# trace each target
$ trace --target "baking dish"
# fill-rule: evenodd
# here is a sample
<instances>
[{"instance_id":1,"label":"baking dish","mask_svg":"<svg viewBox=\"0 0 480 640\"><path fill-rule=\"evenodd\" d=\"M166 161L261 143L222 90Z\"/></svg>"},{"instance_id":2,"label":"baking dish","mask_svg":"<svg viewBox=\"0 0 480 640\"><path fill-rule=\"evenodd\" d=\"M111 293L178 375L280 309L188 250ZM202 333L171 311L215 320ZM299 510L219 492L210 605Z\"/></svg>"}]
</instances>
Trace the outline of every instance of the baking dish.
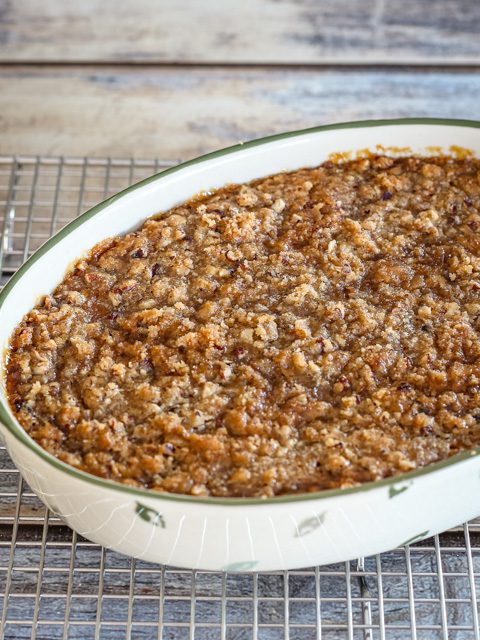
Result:
<instances>
[{"instance_id":1,"label":"baking dish","mask_svg":"<svg viewBox=\"0 0 480 640\"><path fill-rule=\"evenodd\" d=\"M18 468L37 495L72 528L93 541L135 557L182 567L221 570L258 570L289 569L339 561L379 552L426 537L479 514L480 450L470 451L416 472L350 489L266 499L223 499L159 494L96 478L65 465L35 444L16 422L6 402L3 360L1 365L0 418L7 448ZM98 205L59 232L30 258L0 294L0 342L4 349L14 327L40 296L53 290L70 264L100 240L138 227L148 216L170 208L197 193L233 182L243 182L277 172L317 165L333 154L381 149L394 154L447 152L467 148L480 156L480 122L414 119L410 120L349 123L278 135L213 153L158 174Z\"/></svg>"}]
</instances>

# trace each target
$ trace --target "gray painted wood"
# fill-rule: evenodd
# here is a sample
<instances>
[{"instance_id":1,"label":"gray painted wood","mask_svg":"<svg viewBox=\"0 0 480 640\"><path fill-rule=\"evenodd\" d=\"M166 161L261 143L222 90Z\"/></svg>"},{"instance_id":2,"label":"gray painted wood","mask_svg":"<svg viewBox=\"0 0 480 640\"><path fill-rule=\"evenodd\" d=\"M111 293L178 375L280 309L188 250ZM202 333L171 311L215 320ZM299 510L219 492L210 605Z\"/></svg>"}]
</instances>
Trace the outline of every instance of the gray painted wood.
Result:
<instances>
[{"instance_id":1,"label":"gray painted wood","mask_svg":"<svg viewBox=\"0 0 480 640\"><path fill-rule=\"evenodd\" d=\"M195 63L287 64L402 63L480 63L480 5L477 0L432 0L427 3L416 0L244 0L209 0L203 3L196 0L83 0L77 3L57 0L0 0L0 60L48 62L67 61L94 62L98 61L174 63L182 62Z\"/></svg>"},{"instance_id":2,"label":"gray painted wood","mask_svg":"<svg viewBox=\"0 0 480 640\"><path fill-rule=\"evenodd\" d=\"M455 118L475 118L478 114L478 97L480 93L480 75L473 71L457 70L439 72L415 70L345 70L238 68L75 67L71 68L48 67L36 68L28 67L0 68L0 153L31 153L103 156L189 158L201 153L260 136L327 123L360 119L418 116L435 116Z\"/></svg>"}]
</instances>

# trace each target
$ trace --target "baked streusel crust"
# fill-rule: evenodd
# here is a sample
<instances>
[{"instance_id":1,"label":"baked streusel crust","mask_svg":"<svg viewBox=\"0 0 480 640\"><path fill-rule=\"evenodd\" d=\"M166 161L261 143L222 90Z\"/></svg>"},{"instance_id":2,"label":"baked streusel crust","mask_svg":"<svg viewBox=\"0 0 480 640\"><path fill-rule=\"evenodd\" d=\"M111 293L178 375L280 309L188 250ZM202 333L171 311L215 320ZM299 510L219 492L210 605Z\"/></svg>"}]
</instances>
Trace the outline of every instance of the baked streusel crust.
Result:
<instances>
[{"instance_id":1,"label":"baked streusel crust","mask_svg":"<svg viewBox=\"0 0 480 640\"><path fill-rule=\"evenodd\" d=\"M8 389L11 406L23 427L40 445L65 462L96 475L165 492L220 496L268 496L350 486L412 470L480 444L480 160L378 156L270 176L245 185L229 186L176 207L146 222L138 231L103 242L69 272L57 289L23 319L13 336L8 357Z\"/></svg>"}]
</instances>

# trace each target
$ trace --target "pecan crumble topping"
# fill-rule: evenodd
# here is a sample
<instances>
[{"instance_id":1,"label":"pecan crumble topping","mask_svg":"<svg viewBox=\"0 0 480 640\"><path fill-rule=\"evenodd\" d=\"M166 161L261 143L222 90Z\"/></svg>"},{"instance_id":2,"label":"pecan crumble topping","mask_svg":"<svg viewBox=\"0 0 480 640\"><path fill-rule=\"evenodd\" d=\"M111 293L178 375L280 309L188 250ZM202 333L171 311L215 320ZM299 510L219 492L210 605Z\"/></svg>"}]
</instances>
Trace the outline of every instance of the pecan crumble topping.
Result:
<instances>
[{"instance_id":1,"label":"pecan crumble topping","mask_svg":"<svg viewBox=\"0 0 480 640\"><path fill-rule=\"evenodd\" d=\"M270 176L244 185L234 185L190 201L146 221L138 231L98 244L87 259L80 260L53 293L27 315L13 334L8 360L7 384L11 405L21 425L40 445L65 462L96 475L160 491L215 496L266 496L347 487L422 467L480 444L480 160L464 159L378 156Z\"/></svg>"}]
</instances>

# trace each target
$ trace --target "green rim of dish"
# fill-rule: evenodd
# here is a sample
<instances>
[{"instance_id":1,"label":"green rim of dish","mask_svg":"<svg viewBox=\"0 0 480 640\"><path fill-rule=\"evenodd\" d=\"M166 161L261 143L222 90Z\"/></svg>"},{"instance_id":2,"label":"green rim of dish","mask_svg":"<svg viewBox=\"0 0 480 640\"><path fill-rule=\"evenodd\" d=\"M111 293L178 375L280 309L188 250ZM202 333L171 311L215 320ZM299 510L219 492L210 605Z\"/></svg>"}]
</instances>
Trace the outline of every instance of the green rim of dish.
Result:
<instances>
[{"instance_id":1,"label":"green rim of dish","mask_svg":"<svg viewBox=\"0 0 480 640\"><path fill-rule=\"evenodd\" d=\"M213 506L237 506L274 504L326 499L339 496L370 491L436 472L447 467L480 455L480 447L461 453L418 470L381 480L366 483L355 487L273 497L269 498L229 498L193 496L177 494L159 493L153 490L132 487L91 475L64 463L49 453L28 436L16 420L4 400L0 397L0 420L15 438L48 463L59 470L82 481L107 489L145 498L178 502L190 502L207 504ZM480 128L480 122L471 120L461 120L437 118L404 118L392 119L357 121L321 126L278 134L242 143L206 154L163 171L129 187L95 206L68 224L40 247L20 268L9 281L0 294L0 313L7 300L10 291L35 262L61 240L94 216L121 197L156 180L160 180L187 167L247 149L280 140L330 130L368 128L396 125L442 125L472 128Z\"/></svg>"}]
</instances>

